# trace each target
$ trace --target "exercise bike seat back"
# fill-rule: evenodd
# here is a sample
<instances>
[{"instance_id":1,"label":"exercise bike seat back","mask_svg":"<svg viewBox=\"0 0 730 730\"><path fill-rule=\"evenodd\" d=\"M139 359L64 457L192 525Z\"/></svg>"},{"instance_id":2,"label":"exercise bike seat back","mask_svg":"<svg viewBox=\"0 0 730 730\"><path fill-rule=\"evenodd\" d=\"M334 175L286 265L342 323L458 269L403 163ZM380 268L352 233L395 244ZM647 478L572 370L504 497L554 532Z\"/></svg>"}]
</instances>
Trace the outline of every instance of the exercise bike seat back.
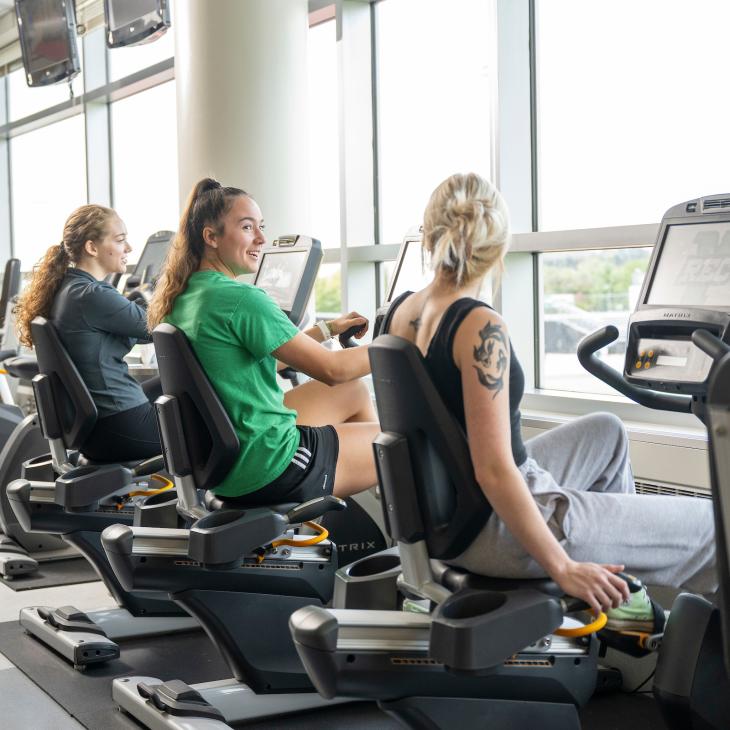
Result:
<instances>
[{"instance_id":1,"label":"exercise bike seat back","mask_svg":"<svg viewBox=\"0 0 730 730\"><path fill-rule=\"evenodd\" d=\"M232 467L239 453L239 440L230 420L184 333L172 325L163 322L154 329L153 336L163 394L156 402L158 423L160 430L167 470L177 478L191 478L195 489L212 489L220 483Z\"/></svg>"},{"instance_id":2,"label":"exercise bike seat back","mask_svg":"<svg viewBox=\"0 0 730 730\"><path fill-rule=\"evenodd\" d=\"M475 575L439 562L455 558L467 548L487 522L492 510L475 477L466 436L453 414L449 412L433 383L418 348L406 339L392 335L381 335L370 346L369 352L381 431L374 446L380 481L389 508L385 510L392 538L407 543L425 541L434 579L452 591L467 588L502 590L529 587L554 595L563 595L558 586L549 579L512 580ZM392 459L384 455L389 449Z\"/></svg>"},{"instance_id":3,"label":"exercise bike seat back","mask_svg":"<svg viewBox=\"0 0 730 730\"><path fill-rule=\"evenodd\" d=\"M196 521L191 533L189 555L206 564L238 563L242 554L272 540L286 529L285 514L296 505L272 505L265 509L242 511L234 505L232 510L225 500L208 491L201 504L200 494L217 486L231 469L239 453L239 439L227 414L185 334L173 325L162 323L152 333L157 355L163 394L155 403L167 469L176 478L180 512Z\"/></svg>"},{"instance_id":4,"label":"exercise bike seat back","mask_svg":"<svg viewBox=\"0 0 730 730\"><path fill-rule=\"evenodd\" d=\"M39 374L33 378L33 385L41 427L45 437L51 441L61 442L66 450L80 449L96 423L98 413L92 398L75 365L63 345L53 324L43 317L35 317L31 324L31 331L37 357Z\"/></svg>"},{"instance_id":5,"label":"exercise bike seat back","mask_svg":"<svg viewBox=\"0 0 730 730\"><path fill-rule=\"evenodd\" d=\"M382 335L372 344L369 352L381 431L405 439L410 457L402 466L411 473L415 502L412 523L404 513L398 515L400 537L410 541L421 536L425 539L430 557L441 560L455 558L468 546L486 522L491 511L488 503L474 476L469 450L464 434L453 415L448 411L433 384L417 347L405 339L391 335Z\"/></svg>"},{"instance_id":6,"label":"exercise bike seat back","mask_svg":"<svg viewBox=\"0 0 730 730\"><path fill-rule=\"evenodd\" d=\"M5 322L8 304L13 298L17 296L20 290L21 270L21 261L17 258L12 258L7 261L4 272L2 287L0 291L0 329L5 326Z\"/></svg>"}]
</instances>

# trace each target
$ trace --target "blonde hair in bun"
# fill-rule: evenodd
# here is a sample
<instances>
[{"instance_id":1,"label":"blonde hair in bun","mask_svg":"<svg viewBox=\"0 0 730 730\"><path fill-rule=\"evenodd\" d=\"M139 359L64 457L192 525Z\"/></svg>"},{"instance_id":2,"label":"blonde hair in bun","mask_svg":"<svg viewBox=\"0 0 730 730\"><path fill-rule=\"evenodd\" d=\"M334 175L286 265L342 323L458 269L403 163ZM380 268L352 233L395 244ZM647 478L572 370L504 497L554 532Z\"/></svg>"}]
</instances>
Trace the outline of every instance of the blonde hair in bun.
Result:
<instances>
[{"instance_id":1,"label":"blonde hair in bun","mask_svg":"<svg viewBox=\"0 0 730 730\"><path fill-rule=\"evenodd\" d=\"M474 173L452 175L441 183L432 193L424 214L423 248L430 253L431 265L435 272L440 273L458 287L469 284L482 277L495 266L502 267L502 261L510 242L509 220L507 207L501 195L494 185Z\"/></svg>"}]
</instances>

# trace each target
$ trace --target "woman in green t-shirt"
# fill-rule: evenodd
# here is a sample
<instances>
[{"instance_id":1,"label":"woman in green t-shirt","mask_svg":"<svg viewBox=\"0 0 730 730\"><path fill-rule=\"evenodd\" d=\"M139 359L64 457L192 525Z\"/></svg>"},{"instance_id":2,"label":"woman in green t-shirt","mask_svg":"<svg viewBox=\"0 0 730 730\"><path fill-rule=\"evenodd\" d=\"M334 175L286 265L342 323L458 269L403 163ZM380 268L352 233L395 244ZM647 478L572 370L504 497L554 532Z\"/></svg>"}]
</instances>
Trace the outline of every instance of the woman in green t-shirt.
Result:
<instances>
[{"instance_id":1,"label":"woman in green t-shirt","mask_svg":"<svg viewBox=\"0 0 730 730\"><path fill-rule=\"evenodd\" d=\"M206 178L195 184L148 309L148 323L150 331L163 320L183 329L235 427L241 445L238 460L215 493L250 504L305 500L331 493L343 497L362 491L377 482L371 444L379 430L368 391L359 379L370 371L366 346L333 352L321 346L325 333L318 326L301 333L265 292L249 284L236 281L237 276L256 272L265 238L263 217L257 203L245 192ZM276 381L276 366L282 363L303 372L315 379L284 394ZM359 337L367 331L367 320L354 312L328 323L333 336L355 325L363 325Z\"/></svg>"}]
</instances>

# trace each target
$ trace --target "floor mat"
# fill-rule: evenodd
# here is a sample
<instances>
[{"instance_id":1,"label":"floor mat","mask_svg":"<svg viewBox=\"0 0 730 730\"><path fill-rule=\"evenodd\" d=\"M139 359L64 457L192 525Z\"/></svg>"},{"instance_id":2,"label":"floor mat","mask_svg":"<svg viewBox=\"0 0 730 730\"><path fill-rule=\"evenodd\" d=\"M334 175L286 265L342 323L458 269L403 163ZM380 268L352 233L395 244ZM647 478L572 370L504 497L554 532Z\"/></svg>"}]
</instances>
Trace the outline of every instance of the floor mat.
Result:
<instances>
[{"instance_id":1,"label":"floor mat","mask_svg":"<svg viewBox=\"0 0 730 730\"><path fill-rule=\"evenodd\" d=\"M658 706L651 695L631 694L620 692L595 695L580 712L581 726L583 730L627 730L627 728L641 728L641 730L666 730L666 726L663 720Z\"/></svg>"},{"instance_id":2,"label":"floor mat","mask_svg":"<svg viewBox=\"0 0 730 730\"><path fill-rule=\"evenodd\" d=\"M0 652L22 671L83 725L92 730L110 730L139 728L138 724L117 710L111 698L111 683L113 678L132 674L181 679L188 683L215 681L230 676L230 671L206 635L200 632L124 643L120 659L97 668L90 667L83 673L78 672L35 639L25 634L16 621L0 623ZM318 730L323 727L344 728L351 730L396 730L400 725L392 718L381 712L374 703L367 702L257 721L246 724L246 730ZM644 730L664 730L657 706L650 697L615 693L596 696L580 711L582 730L624 730L628 727L640 727Z\"/></svg>"},{"instance_id":3,"label":"floor mat","mask_svg":"<svg viewBox=\"0 0 730 730\"><path fill-rule=\"evenodd\" d=\"M245 730L321 730L321 728L347 728L347 730L397 730L403 726L394 719L384 713L373 703L359 703L253 722L245 726ZM667 730L661 719L658 708L652 699L645 696L617 693L610 695L595 696L580 712L581 730L627 730L627 728L641 728L641 730ZM515 726L515 730L523 730Z\"/></svg>"},{"instance_id":4,"label":"floor mat","mask_svg":"<svg viewBox=\"0 0 730 730\"><path fill-rule=\"evenodd\" d=\"M230 677L230 671L211 641L202 631L124 642L120 659L79 672L36 639L25 634L17 621L0 623L0 653L38 685L71 715L86 727L94 729L139 728L137 724L116 709L111 697L111 683L116 676L145 675L166 679L177 678L189 683L208 682Z\"/></svg>"},{"instance_id":5,"label":"floor mat","mask_svg":"<svg viewBox=\"0 0 730 730\"><path fill-rule=\"evenodd\" d=\"M39 563L39 570L33 574L15 577L9 580L0 577L3 583L14 591L21 591L34 589L96 581L100 579L87 560L81 557L62 560Z\"/></svg>"}]
</instances>

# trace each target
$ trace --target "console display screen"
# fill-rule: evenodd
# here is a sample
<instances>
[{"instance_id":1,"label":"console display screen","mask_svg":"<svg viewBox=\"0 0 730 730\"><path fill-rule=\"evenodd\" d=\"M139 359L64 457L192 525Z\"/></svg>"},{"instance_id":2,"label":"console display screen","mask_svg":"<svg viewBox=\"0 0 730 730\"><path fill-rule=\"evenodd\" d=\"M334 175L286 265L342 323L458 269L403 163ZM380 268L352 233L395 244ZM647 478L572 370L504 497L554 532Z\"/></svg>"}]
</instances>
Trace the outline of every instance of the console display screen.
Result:
<instances>
[{"instance_id":1,"label":"console display screen","mask_svg":"<svg viewBox=\"0 0 730 730\"><path fill-rule=\"evenodd\" d=\"M308 251L276 251L264 253L255 281L256 286L266 291L282 310L289 312L292 308L306 262Z\"/></svg>"},{"instance_id":2,"label":"console display screen","mask_svg":"<svg viewBox=\"0 0 730 730\"><path fill-rule=\"evenodd\" d=\"M420 239L412 239L405 242L406 248L399 266L394 273L394 278L390 286L389 296L387 301L391 302L401 294L407 291L418 291L428 285L433 278L433 273L428 264L428 255L423 251Z\"/></svg>"},{"instance_id":3,"label":"console display screen","mask_svg":"<svg viewBox=\"0 0 730 730\"><path fill-rule=\"evenodd\" d=\"M164 261L171 242L171 238L150 241L146 244L135 267L134 275L140 277L144 283L150 283L159 276Z\"/></svg>"},{"instance_id":4,"label":"console display screen","mask_svg":"<svg viewBox=\"0 0 730 730\"><path fill-rule=\"evenodd\" d=\"M646 304L671 306L720 307L730 308L730 221L669 226L660 252L651 286L646 298Z\"/></svg>"}]
</instances>

